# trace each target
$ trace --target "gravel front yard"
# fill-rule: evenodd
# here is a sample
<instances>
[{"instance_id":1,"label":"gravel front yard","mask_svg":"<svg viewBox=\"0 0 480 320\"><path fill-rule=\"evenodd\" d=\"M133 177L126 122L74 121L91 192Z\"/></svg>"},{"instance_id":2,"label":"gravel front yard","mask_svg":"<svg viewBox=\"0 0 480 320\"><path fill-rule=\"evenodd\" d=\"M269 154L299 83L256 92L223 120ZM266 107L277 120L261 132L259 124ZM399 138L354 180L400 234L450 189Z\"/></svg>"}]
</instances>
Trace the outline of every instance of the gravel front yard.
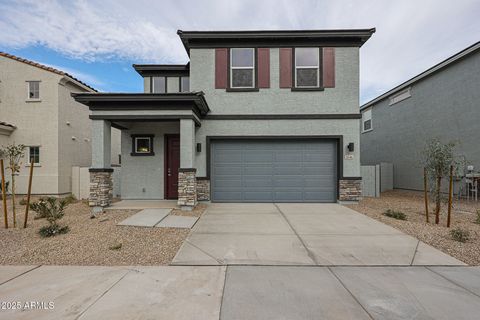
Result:
<instances>
[{"instance_id":1,"label":"gravel front yard","mask_svg":"<svg viewBox=\"0 0 480 320\"><path fill-rule=\"evenodd\" d=\"M3 207L0 222L0 264L16 265L21 264L78 265L168 265L189 233L189 229L165 228L148 228L124 226L116 226L117 223L138 212L140 210L109 210L94 219L90 219L90 208L83 202L77 202L68 206L64 217L58 223L62 225L68 225L70 229L69 233L49 238L42 238L38 235L38 231L41 226L48 224L44 219L34 220L35 213L30 210L27 230L22 228L23 224L25 206L17 206L17 228L13 230L11 213L9 213L9 229L4 229L3 216ZM185 214L199 216L205 211L205 205L201 205L196 210ZM174 214L183 214L180 210L176 210Z\"/></svg>"},{"instance_id":2,"label":"gravel front yard","mask_svg":"<svg viewBox=\"0 0 480 320\"><path fill-rule=\"evenodd\" d=\"M451 228L446 228L446 222L447 204L443 205L442 208L439 225L434 225L434 204L430 203L429 207L430 217L430 224L425 224L424 202L423 193L419 192L395 190L383 193L380 198L365 198L358 204L348 205L348 207L366 215L396 228L470 265L480 265L480 225L474 223L476 216L476 210L480 208L480 202L467 202L463 200L454 204L452 211L452 217ZM455 241L451 238L450 230L458 227L468 231L470 235L470 239L465 243ZM388 209L404 212L409 220L406 221L398 220L384 216L383 213Z\"/></svg>"}]
</instances>

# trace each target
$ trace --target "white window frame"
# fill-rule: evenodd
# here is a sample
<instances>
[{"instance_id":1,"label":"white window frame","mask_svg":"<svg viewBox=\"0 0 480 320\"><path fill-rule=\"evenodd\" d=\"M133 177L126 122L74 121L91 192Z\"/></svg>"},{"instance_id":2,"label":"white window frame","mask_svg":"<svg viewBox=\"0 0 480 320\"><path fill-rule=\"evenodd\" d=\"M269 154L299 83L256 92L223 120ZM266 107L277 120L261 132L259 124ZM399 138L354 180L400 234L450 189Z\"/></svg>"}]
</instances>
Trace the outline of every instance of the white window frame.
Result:
<instances>
[{"instance_id":1,"label":"white window frame","mask_svg":"<svg viewBox=\"0 0 480 320\"><path fill-rule=\"evenodd\" d=\"M167 81L167 77L165 76L152 76L151 79L152 79L151 86L151 93L156 93L160 94L167 93L168 91ZM164 78L164 92L156 92L154 91L155 87L155 79L157 79L158 78Z\"/></svg>"},{"instance_id":2,"label":"white window frame","mask_svg":"<svg viewBox=\"0 0 480 320\"><path fill-rule=\"evenodd\" d=\"M142 137L135 137L134 139L135 143L135 147L134 149L136 154L148 154L152 153L152 138L150 137L144 136L140 136ZM149 150L147 151L138 151L138 147L137 142L139 139L148 139L149 143Z\"/></svg>"},{"instance_id":3,"label":"white window frame","mask_svg":"<svg viewBox=\"0 0 480 320\"><path fill-rule=\"evenodd\" d=\"M365 133L373 130L372 110L371 108L362 112L362 125L361 129L362 133ZM365 124L366 121L370 121L370 128L365 130L364 128Z\"/></svg>"},{"instance_id":4,"label":"white window frame","mask_svg":"<svg viewBox=\"0 0 480 320\"><path fill-rule=\"evenodd\" d=\"M28 157L26 162L26 166L30 166L30 162L31 158L30 148L38 148L38 154L39 162L34 162L34 166L40 166L41 164L41 151L40 153L41 147L38 145L30 145L32 146L27 146L28 150Z\"/></svg>"},{"instance_id":5,"label":"white window frame","mask_svg":"<svg viewBox=\"0 0 480 320\"><path fill-rule=\"evenodd\" d=\"M250 89L255 88L256 83L255 82L255 70L256 66L255 61L255 48L231 48L230 51L230 71L229 69L230 75L230 88L237 89ZM252 67L234 67L233 64L233 51L237 49L250 49L252 52ZM252 71L252 86L233 86L233 69L251 69Z\"/></svg>"},{"instance_id":6,"label":"white window frame","mask_svg":"<svg viewBox=\"0 0 480 320\"><path fill-rule=\"evenodd\" d=\"M299 48L295 48L294 71L295 84L295 88L320 88L320 48L314 47L297 47ZM297 49L316 49L318 53L318 57L317 61L318 65L316 66L298 66L297 68L297 55L296 53ZM315 86L298 86L297 81L297 69L316 69L317 71L317 85Z\"/></svg>"},{"instance_id":7,"label":"white window frame","mask_svg":"<svg viewBox=\"0 0 480 320\"><path fill-rule=\"evenodd\" d=\"M40 101L41 98L40 93L40 85L41 81L37 80L28 80L27 82L26 80L27 86L27 100L30 101ZM31 98L30 95L30 87L31 83L38 83L38 97L36 98Z\"/></svg>"},{"instance_id":8,"label":"white window frame","mask_svg":"<svg viewBox=\"0 0 480 320\"><path fill-rule=\"evenodd\" d=\"M408 88L403 90L390 97L389 102L389 106L391 106L398 103L411 97L411 89L410 87Z\"/></svg>"}]
</instances>

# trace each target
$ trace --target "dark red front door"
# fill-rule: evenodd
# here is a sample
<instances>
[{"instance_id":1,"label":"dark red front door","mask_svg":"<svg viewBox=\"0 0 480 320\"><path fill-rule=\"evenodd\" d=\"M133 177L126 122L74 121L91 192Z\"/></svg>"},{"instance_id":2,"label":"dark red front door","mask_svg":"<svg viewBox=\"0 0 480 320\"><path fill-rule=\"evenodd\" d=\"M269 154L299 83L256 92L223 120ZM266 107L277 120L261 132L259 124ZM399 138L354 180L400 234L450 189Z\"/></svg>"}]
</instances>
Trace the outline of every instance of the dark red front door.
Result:
<instances>
[{"instance_id":1,"label":"dark red front door","mask_svg":"<svg viewBox=\"0 0 480 320\"><path fill-rule=\"evenodd\" d=\"M165 199L174 199L178 198L178 171L180 164L180 135L165 135Z\"/></svg>"}]
</instances>

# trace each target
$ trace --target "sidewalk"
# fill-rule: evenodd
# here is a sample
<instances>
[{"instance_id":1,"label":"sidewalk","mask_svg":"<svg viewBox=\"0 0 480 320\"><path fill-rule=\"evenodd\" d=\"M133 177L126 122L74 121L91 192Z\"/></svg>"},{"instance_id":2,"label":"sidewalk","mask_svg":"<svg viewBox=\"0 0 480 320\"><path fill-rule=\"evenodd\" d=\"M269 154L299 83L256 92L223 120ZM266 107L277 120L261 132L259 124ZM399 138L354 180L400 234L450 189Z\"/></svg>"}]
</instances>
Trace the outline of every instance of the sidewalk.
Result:
<instances>
[{"instance_id":1,"label":"sidewalk","mask_svg":"<svg viewBox=\"0 0 480 320\"><path fill-rule=\"evenodd\" d=\"M71 266L0 266L0 295L3 308L0 312L0 319L223 319L414 319L475 319L480 312L480 267L329 267L307 266L207 266L114 267ZM17 302L23 310L3 310L12 307L12 302Z\"/></svg>"}]
</instances>

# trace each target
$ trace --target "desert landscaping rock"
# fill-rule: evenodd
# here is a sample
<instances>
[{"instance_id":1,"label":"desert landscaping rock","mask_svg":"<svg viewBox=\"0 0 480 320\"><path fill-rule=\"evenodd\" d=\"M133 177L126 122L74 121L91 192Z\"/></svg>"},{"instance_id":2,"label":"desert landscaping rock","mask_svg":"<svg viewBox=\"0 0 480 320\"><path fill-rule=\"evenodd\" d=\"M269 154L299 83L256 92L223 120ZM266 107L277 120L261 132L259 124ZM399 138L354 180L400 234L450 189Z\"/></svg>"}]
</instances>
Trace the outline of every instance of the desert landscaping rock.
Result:
<instances>
[{"instance_id":1,"label":"desert landscaping rock","mask_svg":"<svg viewBox=\"0 0 480 320\"><path fill-rule=\"evenodd\" d=\"M79 201L68 206L64 217L58 223L71 227L69 233L50 238L41 238L38 234L38 229L48 223L43 219L34 220L35 213L30 211L27 228L5 229L0 227L0 239L2 250L0 257L0 264L5 265L99 265L103 266L160 265L168 265L171 261L189 233L189 229L167 228L148 228L117 226L118 223L135 214L140 210L108 210L98 216L98 219L90 219L90 209L87 203ZM18 221L23 221L25 206L18 206ZM108 248L122 243L121 249L112 251ZM204 206L195 211L198 216L203 213ZM102 218L109 218L105 222L100 222ZM11 211L8 216L11 220Z\"/></svg>"}]
</instances>

